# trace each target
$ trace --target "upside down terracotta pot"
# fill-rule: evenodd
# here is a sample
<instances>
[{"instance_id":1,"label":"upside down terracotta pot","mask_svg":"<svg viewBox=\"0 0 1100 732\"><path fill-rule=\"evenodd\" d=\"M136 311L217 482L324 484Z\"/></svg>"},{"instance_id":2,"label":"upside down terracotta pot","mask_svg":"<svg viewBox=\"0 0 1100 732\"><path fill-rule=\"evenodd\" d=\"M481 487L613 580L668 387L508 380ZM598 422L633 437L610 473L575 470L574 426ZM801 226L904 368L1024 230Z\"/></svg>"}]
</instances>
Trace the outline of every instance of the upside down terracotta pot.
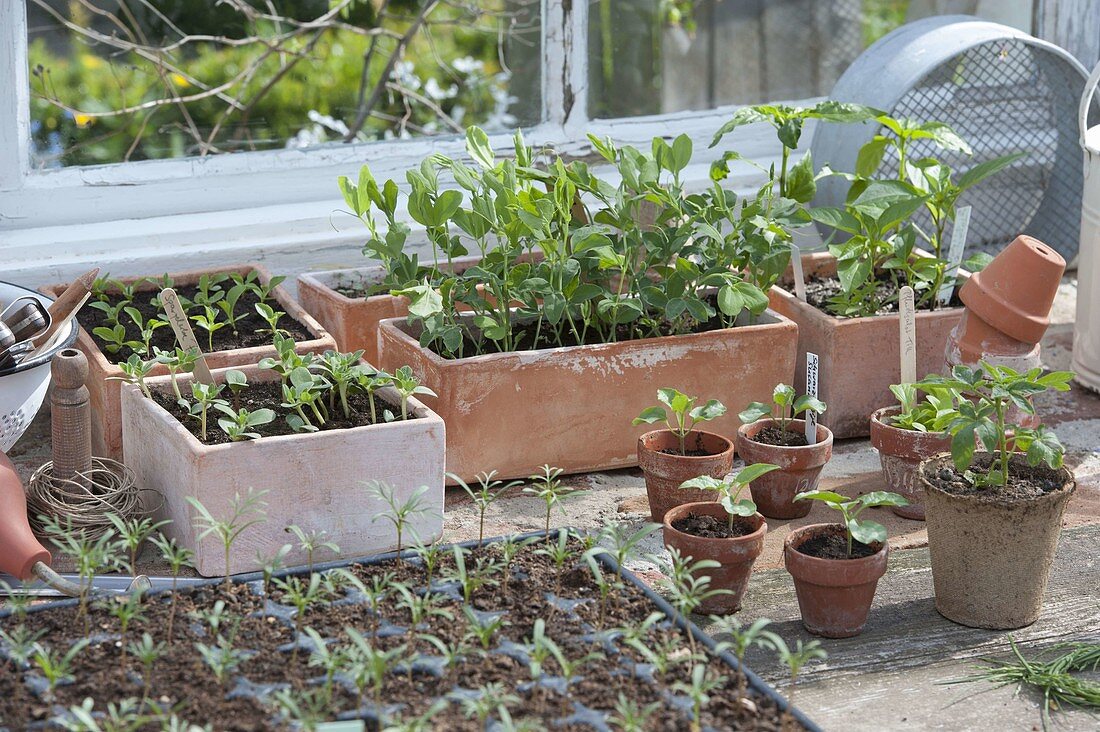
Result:
<instances>
[{"instance_id":1,"label":"upside down terracotta pot","mask_svg":"<svg viewBox=\"0 0 1100 732\"><path fill-rule=\"evenodd\" d=\"M972 275L960 290L959 295L966 307L962 319L950 335L944 356L949 366L961 363L975 365L981 360L1023 370L1039 365L1039 344L1049 324L1049 316L1066 264L1060 254L1033 237L1021 235L1000 252L983 270Z\"/></svg>"},{"instance_id":2,"label":"upside down terracotta pot","mask_svg":"<svg viewBox=\"0 0 1100 732\"><path fill-rule=\"evenodd\" d=\"M844 534L845 530L842 524L812 524L791 532L784 542L784 558L787 571L792 575L804 626L810 633L830 638L843 638L858 635L865 626L878 582L887 569L888 545L883 542L871 556L852 559L825 559L804 554L797 549L808 541L820 535L833 532Z\"/></svg>"},{"instance_id":3,"label":"upside down terracotta pot","mask_svg":"<svg viewBox=\"0 0 1100 732\"><path fill-rule=\"evenodd\" d=\"M694 561L711 560L718 562L721 566L701 570L700 574L708 575L711 580L710 589L726 589L732 594L719 594L702 603L695 612L710 615L730 614L740 610L742 600L748 584L754 562L763 549L767 525L760 514L738 519L751 522L754 528L750 533L739 537L721 538L700 537L676 529L673 525L675 521L692 515L713 517L724 523L729 517L721 504L712 501L682 504L671 509L664 516L663 538L668 547L677 549L682 557L691 557Z\"/></svg>"},{"instance_id":4,"label":"upside down terracotta pot","mask_svg":"<svg viewBox=\"0 0 1100 732\"><path fill-rule=\"evenodd\" d=\"M953 468L950 454L942 454L921 463L919 474L925 492L927 529L937 612L954 622L971 627L1006 630L1028 626L1038 620L1051 565L1055 554L1065 508L1076 486L1072 473L1063 467L1060 471L1066 480L1060 488L1030 500L1011 500L992 495L957 495L947 492L928 479L940 471ZM1022 456L1014 456L1009 468L1018 460L1023 464Z\"/></svg>"},{"instance_id":5,"label":"upside down terracotta pot","mask_svg":"<svg viewBox=\"0 0 1100 732\"><path fill-rule=\"evenodd\" d=\"M812 509L812 501L795 502L794 497L800 492L815 490L823 467L831 457L833 438L831 431L822 425L817 425L817 443L804 446L775 446L756 442L754 438L760 431L770 426L778 426L778 421L765 419L739 427L736 444L737 453L747 464L766 463L777 465L781 469L772 471L751 482L750 491L760 513L769 518L790 519L805 517ZM788 420L788 425L801 435L805 430L805 420Z\"/></svg>"},{"instance_id":6,"label":"upside down terracotta pot","mask_svg":"<svg viewBox=\"0 0 1100 732\"><path fill-rule=\"evenodd\" d=\"M669 430L658 430L645 433L639 437L637 445L638 464L644 474L652 521L661 523L669 509L686 503L716 501L716 493L699 489L684 489L680 487L683 482L701 476L721 478L730 472L734 457L734 445L728 438L696 429L685 436L685 446L688 451L704 451L705 455L678 455L680 445L677 436Z\"/></svg>"},{"instance_id":7,"label":"upside down terracotta pot","mask_svg":"<svg viewBox=\"0 0 1100 732\"><path fill-rule=\"evenodd\" d=\"M905 518L920 520L925 520L924 491L918 474L920 464L923 460L950 449L951 435L944 432L923 432L897 427L889 423L889 419L900 412L900 407L894 406L878 410L871 416L870 429L870 442L879 454L882 475L888 490L898 493L908 500L908 505L891 507L894 513Z\"/></svg>"}]
</instances>

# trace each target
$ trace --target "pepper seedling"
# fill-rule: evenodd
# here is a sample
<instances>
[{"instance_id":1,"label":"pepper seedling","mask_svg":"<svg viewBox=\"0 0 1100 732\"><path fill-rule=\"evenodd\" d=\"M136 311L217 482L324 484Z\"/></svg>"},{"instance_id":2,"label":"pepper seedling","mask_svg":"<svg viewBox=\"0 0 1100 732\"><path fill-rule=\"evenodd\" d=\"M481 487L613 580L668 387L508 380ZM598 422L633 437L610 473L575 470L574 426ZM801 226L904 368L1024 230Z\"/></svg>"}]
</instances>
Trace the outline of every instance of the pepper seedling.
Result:
<instances>
[{"instance_id":1,"label":"pepper seedling","mask_svg":"<svg viewBox=\"0 0 1100 732\"><path fill-rule=\"evenodd\" d=\"M793 501L806 500L818 500L828 507L841 512L847 540L847 555L851 557L854 540L869 546L877 542L886 542L887 532L883 525L871 520L859 520L859 515L868 508L885 506L890 507L908 505L908 501L902 496L894 492L876 491L851 499L835 492L824 490L798 492Z\"/></svg>"},{"instance_id":2,"label":"pepper seedling","mask_svg":"<svg viewBox=\"0 0 1100 732\"><path fill-rule=\"evenodd\" d=\"M803 395L796 398L796 393L793 387L780 383L773 390L772 406L759 402L752 402L738 416L743 424L749 424L770 416L777 421L781 430L787 431L789 422L801 414L809 411L819 415L826 411L826 404L812 395Z\"/></svg>"},{"instance_id":3,"label":"pepper seedling","mask_svg":"<svg viewBox=\"0 0 1100 732\"><path fill-rule=\"evenodd\" d=\"M736 517L749 517L757 512L757 505L749 498L739 499L741 492L754 480L772 471L779 469L779 466L766 463L748 465L735 475L722 479L717 479L710 476L700 476L681 483L681 488L706 490L718 492L719 502L728 515L728 526L731 531Z\"/></svg>"},{"instance_id":4,"label":"pepper seedling","mask_svg":"<svg viewBox=\"0 0 1100 732\"><path fill-rule=\"evenodd\" d=\"M890 389L898 401L901 411L889 418L889 425L902 429L921 432L943 432L955 416L956 408L961 396L957 389L938 387L927 384L905 383L891 385ZM921 391L925 394L924 399L919 398Z\"/></svg>"},{"instance_id":5,"label":"pepper seedling","mask_svg":"<svg viewBox=\"0 0 1100 732\"><path fill-rule=\"evenodd\" d=\"M658 400L663 406L650 406L631 422L635 425L664 421L668 429L677 436L681 455L686 455L686 437L694 428L696 423L713 420L724 415L728 409L716 399L710 399L703 405L695 406L697 399L672 388L658 388L657 393ZM666 407L672 412L672 420L670 420Z\"/></svg>"}]
</instances>

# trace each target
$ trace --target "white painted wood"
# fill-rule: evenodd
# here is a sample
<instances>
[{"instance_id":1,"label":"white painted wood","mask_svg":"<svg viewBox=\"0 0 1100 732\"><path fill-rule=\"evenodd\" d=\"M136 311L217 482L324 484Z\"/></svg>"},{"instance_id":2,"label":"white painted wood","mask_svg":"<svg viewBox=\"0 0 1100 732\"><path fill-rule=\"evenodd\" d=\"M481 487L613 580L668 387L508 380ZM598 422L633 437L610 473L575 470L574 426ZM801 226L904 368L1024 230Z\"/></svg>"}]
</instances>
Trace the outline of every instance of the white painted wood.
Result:
<instances>
[{"instance_id":1,"label":"white painted wood","mask_svg":"<svg viewBox=\"0 0 1100 732\"><path fill-rule=\"evenodd\" d=\"M1037 36L1064 48L1077 58L1087 68L1092 68L1100 58L1100 0L1036 0L1038 6L1035 12Z\"/></svg>"},{"instance_id":2,"label":"white painted wood","mask_svg":"<svg viewBox=\"0 0 1100 732\"><path fill-rule=\"evenodd\" d=\"M30 117L25 3L20 0L0 1L0 191L15 189L21 185L28 171L29 161ZM3 214L0 208L0 227L2 227Z\"/></svg>"}]
</instances>

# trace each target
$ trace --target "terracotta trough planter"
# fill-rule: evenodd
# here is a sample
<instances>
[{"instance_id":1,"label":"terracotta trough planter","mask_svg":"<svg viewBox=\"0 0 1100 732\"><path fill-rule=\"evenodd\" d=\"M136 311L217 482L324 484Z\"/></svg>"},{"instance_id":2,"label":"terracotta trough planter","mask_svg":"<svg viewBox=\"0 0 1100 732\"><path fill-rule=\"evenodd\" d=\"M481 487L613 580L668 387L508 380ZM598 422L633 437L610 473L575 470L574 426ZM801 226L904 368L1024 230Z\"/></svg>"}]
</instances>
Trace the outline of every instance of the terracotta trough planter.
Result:
<instances>
[{"instance_id":1,"label":"terracotta trough planter","mask_svg":"<svg viewBox=\"0 0 1100 732\"><path fill-rule=\"evenodd\" d=\"M85 354L89 365L89 376L86 384L90 392L92 449L94 455L124 460L120 391L121 382L113 379L124 376L122 370L107 359L90 334L81 327L75 346ZM335 342L322 326L298 305L283 286L279 284L271 293L287 316L302 324L314 336L310 340L299 342L296 349L301 353L311 352L318 353L335 348ZM274 346L262 346L206 353L206 362L211 369L254 364L264 357L276 356ZM245 264L237 266L169 274L177 287L196 284L201 274L239 273L245 274L253 270L258 271L261 283L269 283L271 274L259 264ZM67 288L67 283L42 288L43 292L55 297ZM149 376L160 376L168 373L164 365L156 365ZM153 283L145 283L138 292L151 293L159 288ZM127 284L137 281L139 277L117 278Z\"/></svg>"},{"instance_id":2,"label":"terracotta trough planter","mask_svg":"<svg viewBox=\"0 0 1100 732\"><path fill-rule=\"evenodd\" d=\"M844 531L842 524L812 524L791 532L784 542L784 558L786 568L793 578L804 627L811 633L830 638L852 637L861 633L866 623L878 581L887 569L888 545L884 543L874 555L856 559L825 559L801 553L797 548L815 536L825 532Z\"/></svg>"},{"instance_id":3,"label":"terracotta trough planter","mask_svg":"<svg viewBox=\"0 0 1100 732\"><path fill-rule=\"evenodd\" d=\"M1043 596L1056 550L1065 508L1077 485L1071 472L1062 468L1065 481L1062 487L1033 500L999 501L995 496L955 495L946 492L927 480L932 471L951 464L950 454L943 454L922 462L919 473L926 499L926 520L937 611L949 620L971 627L1006 630L1024 627L1033 624L1041 614Z\"/></svg>"},{"instance_id":4,"label":"terracotta trough planter","mask_svg":"<svg viewBox=\"0 0 1100 732\"><path fill-rule=\"evenodd\" d=\"M668 430L657 430L646 433L638 438L637 454L639 467L643 471L652 521L656 523L662 522L668 510L679 505L698 502L715 501L716 494L712 491L679 487L684 482L703 475L719 479L730 473L734 458L734 442L724 437L708 432L696 430L685 435L685 444L688 450L702 450L710 454L700 456L671 454L663 451L679 449L679 441L676 435Z\"/></svg>"},{"instance_id":5,"label":"terracotta trough planter","mask_svg":"<svg viewBox=\"0 0 1100 732\"><path fill-rule=\"evenodd\" d=\"M905 518L925 521L924 490L919 477L919 466L922 461L937 454L950 451L951 435L943 432L923 432L898 428L888 423L888 419L901 411L899 406L878 409L872 416L870 423L870 442L879 454L882 475L887 490L898 493L908 500L908 505L890 507L894 513Z\"/></svg>"},{"instance_id":6,"label":"terracotta trough planter","mask_svg":"<svg viewBox=\"0 0 1100 732\"><path fill-rule=\"evenodd\" d=\"M900 382L899 316L895 314L858 318L837 318L800 300L792 293L774 286L769 293L770 307L799 325L799 342L795 385L805 385L805 353L814 352L820 357L819 398L830 406L819 419L839 439L868 435L870 413L893 400L888 386ZM916 312L917 353L916 366L918 376L942 372L944 365L944 348L949 334L961 318L963 309L958 307ZM807 278L815 274L829 276L836 273L836 260L828 253L802 254L803 269Z\"/></svg>"},{"instance_id":7,"label":"terracotta trough planter","mask_svg":"<svg viewBox=\"0 0 1100 732\"><path fill-rule=\"evenodd\" d=\"M771 471L750 483L751 496L761 514L769 518L788 520L807 516L813 506L811 501L794 502L794 497L801 492L815 490L823 468L831 457L833 436L829 429L818 423L817 428L817 443L804 446L775 446L756 442L753 437L767 426L778 426L778 422L768 418L740 427L736 437L737 453L746 464L767 463L778 465L780 469ZM801 435L805 430L805 420L790 420L789 424Z\"/></svg>"},{"instance_id":8,"label":"terracotta trough planter","mask_svg":"<svg viewBox=\"0 0 1100 732\"><path fill-rule=\"evenodd\" d=\"M740 611L742 600L748 585L753 563L763 550L767 525L760 513L748 518L756 527L752 533L740 537L726 538L709 538L696 536L682 532L673 527L673 522L692 514L710 516L724 522L728 519L725 509L715 502L688 503L674 507L664 517L663 537L666 545L677 549L683 557L692 557L694 561L715 560L722 566L702 571L711 578L710 589L728 589L732 594L716 596L702 603L695 612L706 615L723 615Z\"/></svg>"},{"instance_id":9,"label":"terracotta trough planter","mask_svg":"<svg viewBox=\"0 0 1100 732\"><path fill-rule=\"evenodd\" d=\"M340 557L353 557L395 548L394 527L386 520L374 520L387 509L368 495L365 483L378 480L397 488L399 498L422 486L430 486L424 498L429 513L415 517L405 535L410 543L415 536L428 543L441 533L444 495L445 428L442 420L414 398L408 402L417 419L345 429L281 436L217 445L203 445L178 420L131 385L122 386L123 431L127 446L127 462L136 474L138 488L158 491L164 503L157 516L173 520L164 532L195 552L195 568L205 577L224 573L223 547L213 535L200 540L193 524L195 512L185 499L194 496L216 517L225 516L235 491L267 490L266 522L245 532L234 545L229 569L233 574L263 568L256 556L270 557L293 538L284 531L292 523L306 530L325 530L341 550ZM253 366L242 368L251 383L279 379L274 372ZM170 389L168 376L148 380L150 390ZM295 546L286 563L305 564L306 556ZM388 388L377 393L395 404L400 396ZM224 369L213 372L220 383Z\"/></svg>"},{"instance_id":10,"label":"terracotta trough planter","mask_svg":"<svg viewBox=\"0 0 1100 732\"><path fill-rule=\"evenodd\" d=\"M788 320L769 311L755 324L703 333L612 343L483 355L461 359L447 359L420 347L414 326L400 320L385 320L380 327L380 367L389 370L408 363L421 382L440 396L422 399L448 424L448 470L468 481L480 471L498 470L501 478L527 477L546 462L570 473L637 465L637 440L646 428L631 425L631 420L652 403L657 388L669 387L734 404L770 399L774 383L793 374L798 329ZM739 424L736 415L729 414L706 424L710 430L732 440Z\"/></svg>"}]
</instances>

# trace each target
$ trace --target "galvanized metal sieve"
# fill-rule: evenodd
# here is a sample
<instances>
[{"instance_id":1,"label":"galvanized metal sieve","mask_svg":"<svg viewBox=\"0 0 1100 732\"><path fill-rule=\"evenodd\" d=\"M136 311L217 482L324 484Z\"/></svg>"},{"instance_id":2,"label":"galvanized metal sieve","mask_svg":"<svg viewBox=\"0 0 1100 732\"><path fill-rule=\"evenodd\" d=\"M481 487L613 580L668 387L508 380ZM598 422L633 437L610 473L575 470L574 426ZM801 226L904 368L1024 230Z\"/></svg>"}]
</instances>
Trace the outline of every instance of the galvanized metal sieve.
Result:
<instances>
[{"instance_id":1,"label":"galvanized metal sieve","mask_svg":"<svg viewBox=\"0 0 1100 732\"><path fill-rule=\"evenodd\" d=\"M974 206L966 250L994 253L1022 232L1037 237L1072 262L1078 251L1083 174L1076 111L1088 72L1063 49L1012 28L967 16L940 16L909 23L885 36L865 51L837 81L830 98L877 107L896 117L945 122L973 146L973 156L939 150L931 141L919 141L912 153L914 159L934 154L959 173L974 165L1009 153L1024 152L1024 158L965 193L957 204ZM837 171L853 171L860 147L877 133L875 125L819 124L810 147L816 166L827 164ZM841 206L849 183L835 177L820 181L815 205ZM880 167L879 175L897 175L897 161L888 157ZM929 223L924 211L915 217L919 226ZM1100 117L1094 104L1089 118Z\"/></svg>"}]
</instances>

